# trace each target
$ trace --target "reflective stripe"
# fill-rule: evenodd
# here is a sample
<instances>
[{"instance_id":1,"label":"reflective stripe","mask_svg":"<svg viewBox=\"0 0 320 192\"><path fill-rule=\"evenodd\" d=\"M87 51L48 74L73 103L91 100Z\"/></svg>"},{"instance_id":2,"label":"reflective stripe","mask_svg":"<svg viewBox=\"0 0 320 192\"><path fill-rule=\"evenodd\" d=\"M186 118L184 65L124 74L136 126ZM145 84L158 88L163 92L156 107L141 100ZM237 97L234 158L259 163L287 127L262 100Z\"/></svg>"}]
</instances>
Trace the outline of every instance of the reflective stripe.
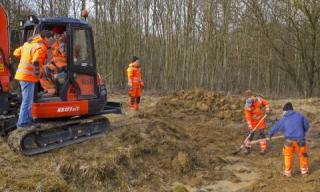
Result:
<instances>
[{"instance_id":1,"label":"reflective stripe","mask_svg":"<svg viewBox=\"0 0 320 192\"><path fill-rule=\"evenodd\" d=\"M138 83L142 80L137 80L133 79L132 82Z\"/></svg>"},{"instance_id":2,"label":"reflective stripe","mask_svg":"<svg viewBox=\"0 0 320 192\"><path fill-rule=\"evenodd\" d=\"M45 88L50 89L55 89L55 86L53 85L43 85Z\"/></svg>"},{"instance_id":3,"label":"reflective stripe","mask_svg":"<svg viewBox=\"0 0 320 192\"><path fill-rule=\"evenodd\" d=\"M257 120L261 119L262 117L258 115L252 115L252 119Z\"/></svg>"},{"instance_id":4,"label":"reflective stripe","mask_svg":"<svg viewBox=\"0 0 320 192\"><path fill-rule=\"evenodd\" d=\"M261 150L266 150L267 148L267 143L265 139L261 139L259 143L260 145Z\"/></svg>"},{"instance_id":5,"label":"reflective stripe","mask_svg":"<svg viewBox=\"0 0 320 192\"><path fill-rule=\"evenodd\" d=\"M307 174L308 172L308 168L301 168L301 174Z\"/></svg>"},{"instance_id":6,"label":"reflective stripe","mask_svg":"<svg viewBox=\"0 0 320 192\"><path fill-rule=\"evenodd\" d=\"M287 176L291 176L291 170L284 170L283 173L283 175Z\"/></svg>"},{"instance_id":7,"label":"reflective stripe","mask_svg":"<svg viewBox=\"0 0 320 192\"><path fill-rule=\"evenodd\" d=\"M140 83L142 81L140 79L136 79L132 78L133 79L129 79L129 82Z\"/></svg>"},{"instance_id":8,"label":"reflective stripe","mask_svg":"<svg viewBox=\"0 0 320 192\"><path fill-rule=\"evenodd\" d=\"M62 57L55 57L54 56L53 61L58 62L66 62L66 58Z\"/></svg>"},{"instance_id":9,"label":"reflective stripe","mask_svg":"<svg viewBox=\"0 0 320 192\"><path fill-rule=\"evenodd\" d=\"M254 111L253 110L250 106L248 107L245 106L245 110L249 111L250 112Z\"/></svg>"},{"instance_id":10,"label":"reflective stripe","mask_svg":"<svg viewBox=\"0 0 320 192\"><path fill-rule=\"evenodd\" d=\"M34 53L34 51L44 45L42 42L37 42L39 43L36 43L34 47L31 49L31 53Z\"/></svg>"},{"instance_id":11,"label":"reflective stripe","mask_svg":"<svg viewBox=\"0 0 320 192\"><path fill-rule=\"evenodd\" d=\"M250 139L249 141L248 139L245 143L245 147L247 148L251 148L252 147Z\"/></svg>"},{"instance_id":12,"label":"reflective stripe","mask_svg":"<svg viewBox=\"0 0 320 192\"><path fill-rule=\"evenodd\" d=\"M31 71L27 69L19 68L18 67L17 72L21 72L21 73L35 76L37 75L32 71Z\"/></svg>"},{"instance_id":13,"label":"reflective stripe","mask_svg":"<svg viewBox=\"0 0 320 192\"><path fill-rule=\"evenodd\" d=\"M19 66L20 64L20 67L29 67L33 69L34 71L35 67L33 64L28 63L20 62Z\"/></svg>"},{"instance_id":14,"label":"reflective stripe","mask_svg":"<svg viewBox=\"0 0 320 192\"><path fill-rule=\"evenodd\" d=\"M139 83L140 81L141 83L141 79L137 77L132 77L132 81L135 82Z\"/></svg>"}]
</instances>

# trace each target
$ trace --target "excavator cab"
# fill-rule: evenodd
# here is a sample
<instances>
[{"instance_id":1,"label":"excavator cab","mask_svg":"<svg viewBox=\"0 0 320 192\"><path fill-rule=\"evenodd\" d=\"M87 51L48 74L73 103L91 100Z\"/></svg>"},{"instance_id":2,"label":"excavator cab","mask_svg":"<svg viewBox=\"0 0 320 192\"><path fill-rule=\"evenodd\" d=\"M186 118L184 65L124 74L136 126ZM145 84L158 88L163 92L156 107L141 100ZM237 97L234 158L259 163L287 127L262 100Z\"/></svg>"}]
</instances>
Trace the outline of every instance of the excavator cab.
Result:
<instances>
[{"instance_id":1,"label":"excavator cab","mask_svg":"<svg viewBox=\"0 0 320 192\"><path fill-rule=\"evenodd\" d=\"M22 40L21 45L43 30L54 30L57 26L60 30L60 34L64 35L63 46L59 51L64 50L61 58L64 63L62 67L54 57L50 55L51 49L48 50L48 55L46 63L50 63L58 67L53 70L52 76L47 76L40 78L50 80L56 88L55 94L51 96L40 94L45 90L42 83L37 83L35 87L34 101L32 107L32 118L40 124L40 128L30 130L26 129L18 129L11 123L9 128L7 124L3 124L2 117L10 120L15 123L17 115L13 119L9 116L0 113L0 133L4 136L8 136L7 142L11 149L25 155L32 155L42 153L54 149L81 142L103 135L110 128L110 123L104 114L115 113L119 114L122 112L120 103L107 101L107 91L103 79L97 71L93 37L91 27L87 22L83 20L65 17L42 17L30 16L22 25ZM8 99L3 99L0 92L0 104L8 105ZM6 47L0 38L1 48ZM10 74L8 72L4 77L9 78ZM0 77L1 83L6 82L1 79L1 70ZM3 62L0 57L0 67ZM8 42L8 35L4 41ZM9 93L12 91L8 90L5 92ZM14 112L17 114L18 110Z\"/></svg>"},{"instance_id":2,"label":"excavator cab","mask_svg":"<svg viewBox=\"0 0 320 192\"><path fill-rule=\"evenodd\" d=\"M115 103L109 102L106 101L106 87L101 77L97 72L94 45L94 41L91 28L86 21L82 20L64 17L50 17L38 18L34 16L30 16L23 26L23 35L22 39L26 41L43 30L47 30L51 31L56 27L60 28L65 37L65 48L66 65L63 70L57 71L53 76L52 81L56 88L56 94L53 96L44 96L40 94L43 89L42 85L39 82L36 86L34 102L32 109L33 117L37 119L52 118L80 115L90 115L107 112L106 110L116 112L120 110L120 106ZM49 59L45 62L49 64L50 60ZM48 53L48 58L50 57L50 53ZM47 52L51 52L50 48Z\"/></svg>"}]
</instances>

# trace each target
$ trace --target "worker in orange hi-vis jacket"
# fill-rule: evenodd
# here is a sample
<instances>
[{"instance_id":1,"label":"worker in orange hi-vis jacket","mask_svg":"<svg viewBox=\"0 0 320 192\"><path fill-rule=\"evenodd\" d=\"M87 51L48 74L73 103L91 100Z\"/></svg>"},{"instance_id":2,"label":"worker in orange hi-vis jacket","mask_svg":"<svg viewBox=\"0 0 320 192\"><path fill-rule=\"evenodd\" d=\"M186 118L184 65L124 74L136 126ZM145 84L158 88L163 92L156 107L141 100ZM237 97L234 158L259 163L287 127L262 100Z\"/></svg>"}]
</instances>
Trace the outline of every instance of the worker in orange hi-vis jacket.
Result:
<instances>
[{"instance_id":1,"label":"worker in orange hi-vis jacket","mask_svg":"<svg viewBox=\"0 0 320 192\"><path fill-rule=\"evenodd\" d=\"M40 83L43 88L45 92L43 96L52 96L56 95L57 91L57 86L55 83L55 75L60 73L66 70L67 62L67 60L65 51L65 37L63 33L63 31L61 27L54 27L52 30L54 41L48 54L51 57L48 57L48 62L44 67L45 76L44 76L40 79Z\"/></svg>"},{"instance_id":2,"label":"worker in orange hi-vis jacket","mask_svg":"<svg viewBox=\"0 0 320 192\"><path fill-rule=\"evenodd\" d=\"M261 97L257 96L254 96L251 90L247 90L245 93L246 101L244 109L245 114L245 118L249 129L251 133L252 132L248 140L246 141L245 146L245 154L249 154L251 150L251 140L252 142L254 136L254 132L251 131L253 130L256 126L259 131L260 143L259 141L260 147L260 154L265 154L265 153L267 149L267 145L265 133L266 123L264 119L265 114L270 112L269 102Z\"/></svg>"},{"instance_id":3,"label":"worker in orange hi-vis jacket","mask_svg":"<svg viewBox=\"0 0 320 192\"><path fill-rule=\"evenodd\" d=\"M134 56L132 61L129 65L129 66L127 70L128 80L128 85L129 103L129 107L132 108L137 111L138 110L141 97L142 90L144 89L144 83L142 80L142 78L140 68L139 58L135 56Z\"/></svg>"},{"instance_id":4,"label":"worker in orange hi-vis jacket","mask_svg":"<svg viewBox=\"0 0 320 192\"><path fill-rule=\"evenodd\" d=\"M14 52L14 56L20 59L19 65L15 75L15 79L19 81L21 88L22 96L22 100L17 127L19 129L25 128L26 129L32 129L36 127L32 117L31 109L33 101L35 84L39 81L44 72L42 70L45 60L47 56L47 50L49 46L50 39L52 36L52 32L44 30L34 37L29 39L24 45L18 48Z\"/></svg>"}]
</instances>

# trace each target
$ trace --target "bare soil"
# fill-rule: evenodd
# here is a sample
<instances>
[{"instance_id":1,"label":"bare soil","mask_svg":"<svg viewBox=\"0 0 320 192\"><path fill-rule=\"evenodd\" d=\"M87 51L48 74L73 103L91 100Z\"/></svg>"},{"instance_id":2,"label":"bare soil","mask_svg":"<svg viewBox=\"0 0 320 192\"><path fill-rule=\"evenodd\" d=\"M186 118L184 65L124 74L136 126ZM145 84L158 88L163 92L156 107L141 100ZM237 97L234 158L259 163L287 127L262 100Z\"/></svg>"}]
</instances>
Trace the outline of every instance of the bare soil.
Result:
<instances>
[{"instance_id":1,"label":"bare soil","mask_svg":"<svg viewBox=\"0 0 320 192\"><path fill-rule=\"evenodd\" d=\"M259 154L258 146L254 146L253 152L248 156L241 153L235 155L231 154L237 150L247 133L243 117L243 100L237 96L227 96L222 93L218 93L202 90L192 91L181 91L161 96L149 94L142 97L141 108L139 112L129 111L126 106L127 95L113 94L109 100L120 101L124 103L125 115L108 115L113 126L111 130L103 137L33 157L26 157L18 155L10 150L4 140L0 142L0 191L128 191L147 192L151 191L198 192L204 192L219 191L223 192L242 191L272 191L277 192L320 191L320 140L320 99L292 99L293 104L297 111L304 112L311 122L311 129L308 135L308 142L311 174L307 177L302 177L299 172L297 157L294 163L294 176L290 178L281 177L283 162L281 151L283 140L275 140L269 143L269 152L263 156ZM288 100L272 100L273 115L268 118L269 125L281 117L281 106Z\"/></svg>"}]
</instances>

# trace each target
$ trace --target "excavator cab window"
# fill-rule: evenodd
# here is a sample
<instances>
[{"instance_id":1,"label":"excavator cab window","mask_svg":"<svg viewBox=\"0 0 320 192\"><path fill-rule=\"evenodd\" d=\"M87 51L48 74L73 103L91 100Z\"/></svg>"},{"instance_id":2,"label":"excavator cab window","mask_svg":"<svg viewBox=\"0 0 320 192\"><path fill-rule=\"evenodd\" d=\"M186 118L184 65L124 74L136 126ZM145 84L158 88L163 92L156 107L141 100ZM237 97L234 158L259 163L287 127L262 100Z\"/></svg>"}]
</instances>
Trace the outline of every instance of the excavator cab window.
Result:
<instances>
[{"instance_id":1,"label":"excavator cab window","mask_svg":"<svg viewBox=\"0 0 320 192\"><path fill-rule=\"evenodd\" d=\"M92 33L91 29L86 27L82 28L75 27L72 31L72 61L71 72L73 73L73 77L76 85L79 91L78 96L79 99L85 99L96 98L97 96L96 91L97 93L96 83L95 78L96 80L96 72L94 62L94 56L92 40Z\"/></svg>"},{"instance_id":2,"label":"excavator cab window","mask_svg":"<svg viewBox=\"0 0 320 192\"><path fill-rule=\"evenodd\" d=\"M31 24L29 25L24 27L23 32L23 42L25 42L31 37L35 35L35 25L31 25Z\"/></svg>"},{"instance_id":3,"label":"excavator cab window","mask_svg":"<svg viewBox=\"0 0 320 192\"><path fill-rule=\"evenodd\" d=\"M93 67L92 57L92 53L91 44L89 40L89 36L90 34L88 30L84 29L73 30L73 61L75 66L86 67Z\"/></svg>"}]
</instances>

